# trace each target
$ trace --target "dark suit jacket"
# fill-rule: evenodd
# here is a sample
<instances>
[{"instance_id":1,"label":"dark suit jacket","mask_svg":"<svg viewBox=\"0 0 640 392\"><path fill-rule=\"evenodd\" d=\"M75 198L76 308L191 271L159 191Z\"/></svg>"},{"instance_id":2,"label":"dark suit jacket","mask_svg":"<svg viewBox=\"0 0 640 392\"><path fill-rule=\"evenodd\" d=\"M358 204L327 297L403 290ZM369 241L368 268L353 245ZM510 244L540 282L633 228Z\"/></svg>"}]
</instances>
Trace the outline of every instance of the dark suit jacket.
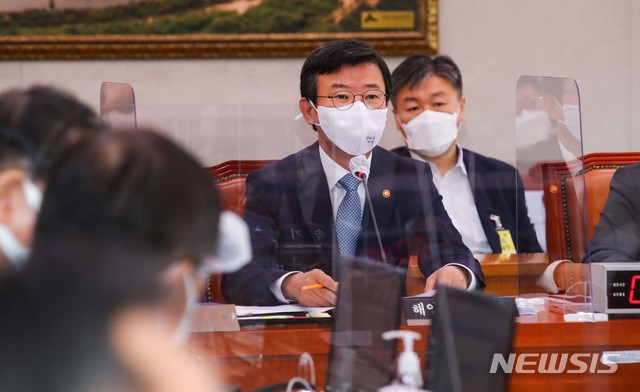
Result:
<instances>
[{"instance_id":1,"label":"dark suit jacket","mask_svg":"<svg viewBox=\"0 0 640 392\"><path fill-rule=\"evenodd\" d=\"M594 229L594 235L589 245L589 252L592 262L604 262L639 261L640 257L640 162L617 169L610 183L610 191L600 216L600 220Z\"/></svg>"},{"instance_id":2,"label":"dark suit jacket","mask_svg":"<svg viewBox=\"0 0 640 392\"><path fill-rule=\"evenodd\" d=\"M528 216L524 193L524 187L516 169L512 166L502 161L484 156L463 148L463 161L468 173L470 185L474 198L481 223L493 253L501 253L500 241L496 229L495 224L489 217L493 214L499 216L504 227L510 231L517 250L522 253L542 252L534 228ZM410 157L409 151L405 146L391 150L405 157Z\"/></svg>"},{"instance_id":3,"label":"dark suit jacket","mask_svg":"<svg viewBox=\"0 0 640 392\"><path fill-rule=\"evenodd\" d=\"M288 271L307 271L316 267L336 278L334 262L337 257L337 242L329 189L320 159L318 143L309 147L282 160L266 166L246 177L247 197L245 219L249 226L254 255L252 262L238 272L223 277L222 289L225 300L237 304L276 305L277 301L268 286ZM388 263L406 267L410 254L417 254L420 268L426 277L447 263L458 263L469 267L476 275L479 287L484 287L484 278L479 264L473 257L449 219L431 179L430 168L424 163L400 157L377 146L373 152L370 177L368 184L372 202ZM381 260L380 253L369 208L365 206L356 255Z\"/></svg>"}]
</instances>

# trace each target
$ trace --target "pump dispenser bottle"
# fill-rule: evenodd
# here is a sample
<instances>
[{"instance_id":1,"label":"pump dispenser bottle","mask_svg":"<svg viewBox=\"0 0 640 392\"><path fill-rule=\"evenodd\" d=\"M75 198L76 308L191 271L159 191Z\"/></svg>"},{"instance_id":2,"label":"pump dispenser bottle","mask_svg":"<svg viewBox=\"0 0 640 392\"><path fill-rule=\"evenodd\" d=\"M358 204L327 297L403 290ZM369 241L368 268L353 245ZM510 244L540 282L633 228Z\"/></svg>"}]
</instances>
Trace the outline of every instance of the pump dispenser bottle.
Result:
<instances>
[{"instance_id":1,"label":"pump dispenser bottle","mask_svg":"<svg viewBox=\"0 0 640 392\"><path fill-rule=\"evenodd\" d=\"M382 333L383 339L387 340L401 338L403 342L404 349L399 356L397 360L397 364L396 377L392 384L379 389L379 392L414 392L425 391L421 389L423 382L419 358L413 349L414 344L414 340L420 340L421 334L411 331L397 330L393 330Z\"/></svg>"}]
</instances>

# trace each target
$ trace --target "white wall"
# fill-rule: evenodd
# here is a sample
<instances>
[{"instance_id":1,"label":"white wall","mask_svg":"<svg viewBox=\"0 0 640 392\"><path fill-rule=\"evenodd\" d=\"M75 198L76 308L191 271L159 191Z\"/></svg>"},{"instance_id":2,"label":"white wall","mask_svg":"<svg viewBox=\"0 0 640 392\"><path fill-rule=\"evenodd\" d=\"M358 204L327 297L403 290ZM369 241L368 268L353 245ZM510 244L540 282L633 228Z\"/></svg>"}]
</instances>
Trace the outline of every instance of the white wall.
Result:
<instances>
[{"instance_id":1,"label":"white wall","mask_svg":"<svg viewBox=\"0 0 640 392\"><path fill-rule=\"evenodd\" d=\"M514 91L517 78L522 74L574 77L581 91L585 152L640 150L640 137L631 132L640 126L640 68L640 2L633 0L604 1L600 0L441 0L440 5L440 53L452 56L462 69L467 101L466 119L461 136L464 146L514 163ZM205 166L236 158L279 158L314 141L314 133L302 122L292 122L297 113L298 77L303 58L288 59L109 61L0 61L0 87L26 86L36 83L50 83L67 88L98 110L100 82L105 81L129 82L135 87L139 120L162 128L200 156ZM387 147L402 145L391 118L382 144ZM387 58L392 70L403 58Z\"/></svg>"},{"instance_id":2,"label":"white wall","mask_svg":"<svg viewBox=\"0 0 640 392\"><path fill-rule=\"evenodd\" d=\"M452 55L462 69L467 99L467 120L463 143L490 155L506 157L513 152L514 94L515 84L519 75L526 74L571 77L577 81L581 92L585 151L616 151L628 149L633 108L639 109L638 86L632 87L632 73L634 69L638 78L640 53L637 33L633 42L632 27L640 22L637 1L604 2L596 0L549 0L527 1L493 0L480 2L458 1L441 1L442 20L441 29L441 52ZM640 148L637 143L630 148ZM634 90L636 99L631 96Z\"/></svg>"}]
</instances>

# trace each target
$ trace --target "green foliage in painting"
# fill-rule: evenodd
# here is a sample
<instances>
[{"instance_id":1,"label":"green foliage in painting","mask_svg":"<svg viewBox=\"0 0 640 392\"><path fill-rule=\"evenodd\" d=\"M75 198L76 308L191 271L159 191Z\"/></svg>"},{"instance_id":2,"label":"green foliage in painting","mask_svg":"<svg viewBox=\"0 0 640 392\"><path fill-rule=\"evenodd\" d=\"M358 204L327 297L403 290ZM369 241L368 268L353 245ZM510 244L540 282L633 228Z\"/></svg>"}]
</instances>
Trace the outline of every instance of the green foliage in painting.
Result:
<instances>
[{"instance_id":1,"label":"green foliage in painting","mask_svg":"<svg viewBox=\"0 0 640 392\"><path fill-rule=\"evenodd\" d=\"M265 0L259 5L242 14L214 9L215 5L231 3L227 0L150 0L96 9L60 9L55 7L55 2L51 0L48 8L12 12L0 13L0 35L10 36L15 35L29 36L38 35L161 34L202 34L295 33L307 33L356 32L360 31L360 12L372 8L364 3L338 22L333 13L342 6L339 0ZM379 10L415 10L416 0L381 0L375 8Z\"/></svg>"}]
</instances>

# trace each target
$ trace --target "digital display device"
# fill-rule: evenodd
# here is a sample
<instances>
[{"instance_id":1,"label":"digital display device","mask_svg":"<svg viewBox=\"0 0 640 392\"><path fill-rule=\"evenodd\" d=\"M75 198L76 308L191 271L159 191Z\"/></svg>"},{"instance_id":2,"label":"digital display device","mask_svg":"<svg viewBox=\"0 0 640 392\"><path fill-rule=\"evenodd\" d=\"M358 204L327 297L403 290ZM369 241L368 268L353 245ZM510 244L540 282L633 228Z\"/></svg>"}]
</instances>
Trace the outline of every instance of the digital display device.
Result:
<instances>
[{"instance_id":1,"label":"digital display device","mask_svg":"<svg viewBox=\"0 0 640 392\"><path fill-rule=\"evenodd\" d=\"M640 271L607 271L607 280L608 286L607 290L608 294L608 300L609 308L614 309L622 309L634 307L640 309Z\"/></svg>"},{"instance_id":2,"label":"digital display device","mask_svg":"<svg viewBox=\"0 0 640 392\"><path fill-rule=\"evenodd\" d=\"M627 263L595 263L591 264L591 271L593 286L593 298L594 310L598 312L613 314L640 314L640 262L629 262Z\"/></svg>"}]
</instances>

